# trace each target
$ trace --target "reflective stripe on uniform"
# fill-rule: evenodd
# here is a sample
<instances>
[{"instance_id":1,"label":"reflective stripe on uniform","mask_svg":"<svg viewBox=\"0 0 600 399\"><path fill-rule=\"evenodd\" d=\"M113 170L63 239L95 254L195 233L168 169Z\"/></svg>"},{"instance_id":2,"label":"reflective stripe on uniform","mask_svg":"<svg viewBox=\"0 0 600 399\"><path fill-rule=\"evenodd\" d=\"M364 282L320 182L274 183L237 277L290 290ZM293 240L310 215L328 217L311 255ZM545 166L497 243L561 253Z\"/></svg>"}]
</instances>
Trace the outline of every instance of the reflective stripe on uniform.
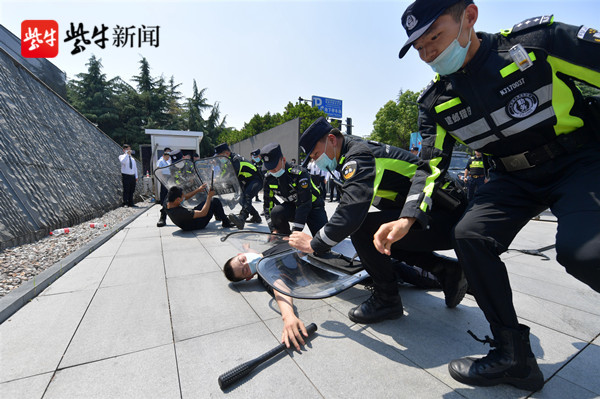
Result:
<instances>
[{"instance_id":1,"label":"reflective stripe on uniform","mask_svg":"<svg viewBox=\"0 0 600 399\"><path fill-rule=\"evenodd\" d=\"M324 232L325 227L323 227L317 234L322 241L329 246L334 246L338 243L337 242L332 240L326 235L325 230Z\"/></svg>"}]
</instances>

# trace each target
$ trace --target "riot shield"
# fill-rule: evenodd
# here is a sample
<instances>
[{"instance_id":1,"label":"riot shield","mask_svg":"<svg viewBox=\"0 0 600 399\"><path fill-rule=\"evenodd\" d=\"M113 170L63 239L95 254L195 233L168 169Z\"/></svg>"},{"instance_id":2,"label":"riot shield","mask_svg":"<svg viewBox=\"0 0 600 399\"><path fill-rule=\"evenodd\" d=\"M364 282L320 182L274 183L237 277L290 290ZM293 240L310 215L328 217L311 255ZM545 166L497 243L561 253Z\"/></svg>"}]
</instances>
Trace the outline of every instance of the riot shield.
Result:
<instances>
[{"instance_id":1,"label":"riot shield","mask_svg":"<svg viewBox=\"0 0 600 399\"><path fill-rule=\"evenodd\" d=\"M285 244L284 236L274 234L249 231L232 232L220 239L223 241L228 240L241 252L247 252L251 251L263 254L263 258L257 263L257 271L261 278L274 289L293 298L306 299L321 299L336 295L360 282L369 276L359 261L338 253L332 252L323 256L302 253Z\"/></svg>"},{"instance_id":2,"label":"riot shield","mask_svg":"<svg viewBox=\"0 0 600 399\"><path fill-rule=\"evenodd\" d=\"M221 201L223 206L227 206L232 209L238 204L241 192L237 176L229 159L225 157L213 157L211 158L204 158L194 162L189 159L182 159L166 167L156 168L153 172L162 185L168 189L176 185L182 188L184 194L191 192L206 182L208 187L212 186L216 190L216 195ZM205 201L207 196L206 192L202 192L185 201L185 207L192 208Z\"/></svg>"}]
</instances>

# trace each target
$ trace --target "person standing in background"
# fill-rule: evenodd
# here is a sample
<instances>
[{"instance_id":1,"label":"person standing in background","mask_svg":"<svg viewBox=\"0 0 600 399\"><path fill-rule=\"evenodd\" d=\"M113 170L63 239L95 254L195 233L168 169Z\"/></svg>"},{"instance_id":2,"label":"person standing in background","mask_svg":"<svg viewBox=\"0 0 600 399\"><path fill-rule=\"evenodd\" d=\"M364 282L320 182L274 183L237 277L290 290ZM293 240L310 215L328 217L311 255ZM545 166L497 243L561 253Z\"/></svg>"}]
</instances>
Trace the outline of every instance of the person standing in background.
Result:
<instances>
[{"instance_id":1,"label":"person standing in background","mask_svg":"<svg viewBox=\"0 0 600 399\"><path fill-rule=\"evenodd\" d=\"M123 202L122 206L127 207L135 207L133 200L133 196L136 184L138 178L138 174L136 162L131 155L132 155L131 146L128 144L123 144L123 153L118 157L121 165L121 169L123 189Z\"/></svg>"}]
</instances>

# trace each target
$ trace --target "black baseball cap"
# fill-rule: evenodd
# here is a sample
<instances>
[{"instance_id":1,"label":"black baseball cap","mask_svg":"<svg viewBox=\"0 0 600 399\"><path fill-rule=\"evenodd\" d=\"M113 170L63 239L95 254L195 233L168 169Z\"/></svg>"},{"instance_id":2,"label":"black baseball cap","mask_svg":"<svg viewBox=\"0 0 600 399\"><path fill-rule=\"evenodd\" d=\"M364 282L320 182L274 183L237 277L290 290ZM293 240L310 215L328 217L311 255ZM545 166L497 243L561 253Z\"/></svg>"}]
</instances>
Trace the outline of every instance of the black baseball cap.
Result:
<instances>
[{"instance_id":1,"label":"black baseball cap","mask_svg":"<svg viewBox=\"0 0 600 399\"><path fill-rule=\"evenodd\" d=\"M231 151L227 143L222 143L215 147L215 155L219 154L225 151Z\"/></svg>"},{"instance_id":2,"label":"black baseball cap","mask_svg":"<svg viewBox=\"0 0 600 399\"><path fill-rule=\"evenodd\" d=\"M262 148L260 154L264 162L265 169L270 170L276 168L278 163L283 155L281 149L280 145L276 143L269 143Z\"/></svg>"},{"instance_id":3,"label":"black baseball cap","mask_svg":"<svg viewBox=\"0 0 600 399\"><path fill-rule=\"evenodd\" d=\"M408 38L399 53L399 58L403 58L406 53L414 41L421 37L444 11L451 6L459 2L461 0L417 0L409 5L403 14L401 19L402 25L406 31ZM465 0L466 5L473 4L473 0Z\"/></svg>"},{"instance_id":4,"label":"black baseball cap","mask_svg":"<svg viewBox=\"0 0 600 399\"><path fill-rule=\"evenodd\" d=\"M320 117L312 123L304 132L300 138L299 145L302 151L306 154L308 159L310 154L313 150L319 140L333 129L332 125L323 117Z\"/></svg>"}]
</instances>

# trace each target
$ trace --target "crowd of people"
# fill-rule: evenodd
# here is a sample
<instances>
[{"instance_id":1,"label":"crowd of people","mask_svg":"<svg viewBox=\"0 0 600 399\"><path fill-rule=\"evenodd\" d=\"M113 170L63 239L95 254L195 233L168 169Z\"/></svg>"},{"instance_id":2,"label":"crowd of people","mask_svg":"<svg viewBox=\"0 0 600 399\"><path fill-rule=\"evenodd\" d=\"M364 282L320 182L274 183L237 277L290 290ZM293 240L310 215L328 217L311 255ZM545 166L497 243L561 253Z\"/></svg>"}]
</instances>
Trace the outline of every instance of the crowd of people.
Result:
<instances>
[{"instance_id":1,"label":"crowd of people","mask_svg":"<svg viewBox=\"0 0 600 399\"><path fill-rule=\"evenodd\" d=\"M205 219L213 215L227 227L263 221L251 201L263 189L263 213L271 232L288 235L288 245L304 253L325 254L348 236L373 282L373 294L347 313L352 322L367 324L404 316L402 301L399 294L394 259L427 271L443 290L446 307L457 307L469 288L488 321L492 336L483 340L493 348L486 357L454 359L448 366L451 377L465 384L484 386L506 384L532 391L541 389L545 381L530 346L529 327L518 322L506 266L499 257L529 220L549 207L559 220L556 241L557 261L573 276L600 293L600 180L588 178L600 172L600 100L584 97L574 82L578 80L600 88L600 43L595 30L556 22L551 15L521 22L498 34L474 31L479 10L472 0L417 0L408 6L400 20L408 38L398 54L401 59L412 47L437 76L418 99L421 146L407 150L341 133L321 116L300 135L299 148L306 157L300 164L288 162L277 142L252 151L252 162L233 152L225 142L215 149L215 154L228 157L238 173L242 194L240 215L225 215L210 191L206 203L192 213L179 210L186 197L180 190L167 191L166 213L181 228L203 228ZM302 321L294 314L291 298L274 292L284 323L282 341L299 349L307 335ZM264 254L241 253L231 258L223 269L230 281L250 280L256 273L256 264ZM466 144L474 153L463 174L467 192L450 180L446 172L456 143ZM131 182L138 178L128 150L125 146L121 161L124 188L123 203L130 206ZM331 202L336 189L338 205L329 218L324 209L325 194L329 190ZM454 249L458 259L440 257L434 251Z\"/></svg>"}]
</instances>

